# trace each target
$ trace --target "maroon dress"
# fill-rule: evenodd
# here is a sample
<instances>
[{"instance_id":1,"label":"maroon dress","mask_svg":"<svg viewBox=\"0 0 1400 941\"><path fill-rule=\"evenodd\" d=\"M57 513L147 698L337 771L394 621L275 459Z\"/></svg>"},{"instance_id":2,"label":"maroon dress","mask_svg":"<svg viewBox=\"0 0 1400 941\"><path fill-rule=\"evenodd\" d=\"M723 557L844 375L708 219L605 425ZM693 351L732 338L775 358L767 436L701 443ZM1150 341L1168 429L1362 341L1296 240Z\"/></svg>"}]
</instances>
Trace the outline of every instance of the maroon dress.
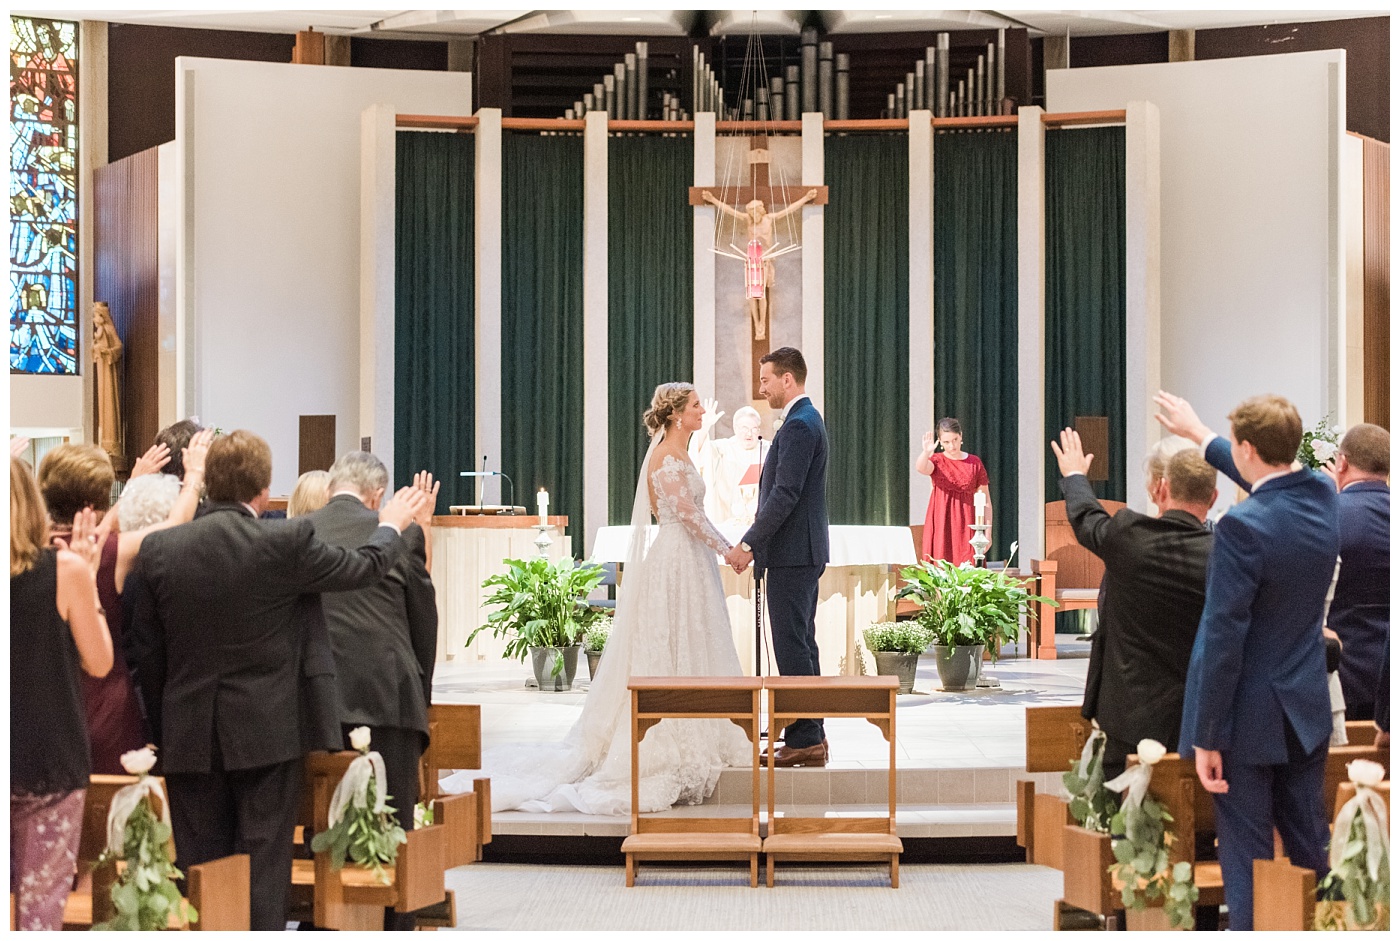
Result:
<instances>
[{"instance_id":1,"label":"maroon dress","mask_svg":"<svg viewBox=\"0 0 1400 941\"><path fill-rule=\"evenodd\" d=\"M95 678L84 672L81 676L85 713L91 752L92 774L126 774L119 761L124 752L140 748L151 741L145 718L138 702L122 648L123 612L121 598L115 583L119 535L113 532L103 545L96 581L99 600L105 613L114 652L113 666L104 678Z\"/></svg>"},{"instance_id":2,"label":"maroon dress","mask_svg":"<svg viewBox=\"0 0 1400 941\"><path fill-rule=\"evenodd\" d=\"M970 542L972 531L969 527L975 520L974 493L989 482L985 467L976 455L968 454L961 460L953 460L942 452L931 455L933 490L928 507L923 535L922 559L948 559L955 565L974 560Z\"/></svg>"}]
</instances>

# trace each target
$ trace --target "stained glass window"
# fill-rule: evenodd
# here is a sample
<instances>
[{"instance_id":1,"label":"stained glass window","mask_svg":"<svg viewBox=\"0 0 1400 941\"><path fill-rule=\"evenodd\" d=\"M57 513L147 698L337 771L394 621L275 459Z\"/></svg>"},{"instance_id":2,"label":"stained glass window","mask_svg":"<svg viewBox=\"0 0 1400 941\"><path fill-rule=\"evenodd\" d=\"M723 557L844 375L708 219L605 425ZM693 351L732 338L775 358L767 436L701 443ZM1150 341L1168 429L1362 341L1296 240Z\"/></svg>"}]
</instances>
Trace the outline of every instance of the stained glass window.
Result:
<instances>
[{"instance_id":1,"label":"stained glass window","mask_svg":"<svg viewBox=\"0 0 1400 941\"><path fill-rule=\"evenodd\" d=\"M77 375L77 92L77 23L11 16L11 233L11 294L10 355L11 373Z\"/></svg>"}]
</instances>

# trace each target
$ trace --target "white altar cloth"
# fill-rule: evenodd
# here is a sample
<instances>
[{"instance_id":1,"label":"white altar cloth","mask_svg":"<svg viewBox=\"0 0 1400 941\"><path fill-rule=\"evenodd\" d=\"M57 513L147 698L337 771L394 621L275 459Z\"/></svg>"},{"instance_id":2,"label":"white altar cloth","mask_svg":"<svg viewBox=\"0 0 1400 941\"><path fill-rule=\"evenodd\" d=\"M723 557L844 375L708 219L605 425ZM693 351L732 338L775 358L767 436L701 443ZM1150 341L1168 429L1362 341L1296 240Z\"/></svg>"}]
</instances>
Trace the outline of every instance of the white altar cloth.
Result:
<instances>
[{"instance_id":1,"label":"white altar cloth","mask_svg":"<svg viewBox=\"0 0 1400 941\"><path fill-rule=\"evenodd\" d=\"M895 585L899 567L915 564L917 555L909 527L830 525L831 560L820 581L816 630L823 674L858 673L856 650L864 647L859 634L872 623L893 619ZM720 566L735 644L744 669L752 675L755 654L754 633L754 583L752 568L739 576L721 562ZM598 529L590 561L625 563L632 531L629 526L612 526ZM745 527L719 527L731 544L742 538ZM778 669L765 652L765 673L776 674ZM867 672L874 672L873 659L866 656ZM650 527L650 539L655 537L657 526ZM768 622L765 611L765 634Z\"/></svg>"}]
</instances>

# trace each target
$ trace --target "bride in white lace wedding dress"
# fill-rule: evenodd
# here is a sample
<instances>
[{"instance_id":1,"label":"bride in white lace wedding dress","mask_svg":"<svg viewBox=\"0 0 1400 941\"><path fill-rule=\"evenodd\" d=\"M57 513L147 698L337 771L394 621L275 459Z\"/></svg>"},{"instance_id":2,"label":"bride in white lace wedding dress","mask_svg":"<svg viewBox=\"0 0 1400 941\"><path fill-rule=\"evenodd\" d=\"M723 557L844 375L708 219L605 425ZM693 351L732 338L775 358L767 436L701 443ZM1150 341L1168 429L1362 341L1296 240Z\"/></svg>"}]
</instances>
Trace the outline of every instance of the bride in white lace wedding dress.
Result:
<instances>
[{"instance_id":1,"label":"bride in white lace wedding dress","mask_svg":"<svg viewBox=\"0 0 1400 941\"><path fill-rule=\"evenodd\" d=\"M705 483L685 452L689 436L701 428L704 409L693 387L686 382L659 385L644 420L652 436L634 501L631 547L623 574L613 629L580 717L562 742L547 744L510 744L485 749L482 770L491 778L492 810L565 811L613 815L630 814L630 698L627 686L631 676L736 676L742 673L733 640L716 558L731 548L703 511ZM678 804L699 804L714 791L722 767L749 764L753 747L737 727L725 720L666 720L649 730L640 746L640 811L653 813ZM457 774L443 781L444 790L467 789L474 774ZM648 546L651 515L659 522L655 539Z\"/></svg>"}]
</instances>

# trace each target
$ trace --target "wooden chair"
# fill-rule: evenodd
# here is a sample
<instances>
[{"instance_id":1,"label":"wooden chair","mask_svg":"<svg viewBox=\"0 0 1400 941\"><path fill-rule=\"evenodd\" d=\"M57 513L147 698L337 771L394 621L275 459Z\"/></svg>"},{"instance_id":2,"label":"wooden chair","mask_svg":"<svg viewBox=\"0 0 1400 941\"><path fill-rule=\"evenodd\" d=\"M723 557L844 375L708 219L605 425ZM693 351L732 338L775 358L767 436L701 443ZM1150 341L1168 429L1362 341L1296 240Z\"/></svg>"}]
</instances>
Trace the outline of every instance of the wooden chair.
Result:
<instances>
[{"instance_id":1,"label":"wooden chair","mask_svg":"<svg viewBox=\"0 0 1400 941\"><path fill-rule=\"evenodd\" d=\"M86 796L78 856L79 884L66 901L63 920L65 928L88 929L94 924L110 920L116 914L109 891L119 875L117 865L94 866L107 845L107 820L113 798L120 789L137 781L136 776L116 775L91 775ZM184 868L186 876L188 900L198 913L199 921L191 926L192 930L219 931L250 930L250 858L243 853ZM172 914L169 924L173 928L183 927L178 917Z\"/></svg>"},{"instance_id":2,"label":"wooden chair","mask_svg":"<svg viewBox=\"0 0 1400 941\"><path fill-rule=\"evenodd\" d=\"M631 695L631 808L630 834L621 845L626 859L626 887L634 887L637 864L644 860L667 861L748 861L751 887L758 885L758 857L763 845L759 831L759 752L762 679L757 677L632 677L628 685ZM726 719L741 728L752 743L752 808L750 817L643 817L639 810L639 753L641 741L652 727L665 719Z\"/></svg>"},{"instance_id":3,"label":"wooden chair","mask_svg":"<svg viewBox=\"0 0 1400 941\"><path fill-rule=\"evenodd\" d=\"M1031 560L1031 570L1038 580L1035 593L1057 601L1059 608L1043 603L1037 603L1031 630L1030 657L1042 659L1056 659L1054 617L1055 612L1096 608L1099 588L1104 572L1104 565L1099 558L1078 544L1066 514L1065 501L1048 502L1045 507L1045 550L1043 558ZM1111 516L1126 507L1125 503L1103 499L1100 504Z\"/></svg>"},{"instance_id":4,"label":"wooden chair","mask_svg":"<svg viewBox=\"0 0 1400 941\"><path fill-rule=\"evenodd\" d=\"M293 859L293 889L310 887L313 895L313 923L320 928L336 930L382 930L384 909L390 907L399 912L411 912L445 901L444 875L448 843L446 826L437 824L406 832L407 842L401 846L387 885L380 882L373 872L348 863L338 872L332 870L329 852L315 853L313 859ZM305 779L301 815L302 832L327 829L330 803L334 789L357 754L348 751L332 753L311 753L305 760Z\"/></svg>"},{"instance_id":5,"label":"wooden chair","mask_svg":"<svg viewBox=\"0 0 1400 941\"><path fill-rule=\"evenodd\" d=\"M490 779L483 777L473 780L473 791L452 795L443 793L439 788L440 771L481 768L481 733L480 706L475 704L433 704L428 711L430 743L420 762L420 795L434 808L434 822L446 828L448 837L447 866L451 868L482 860L484 845L492 841Z\"/></svg>"},{"instance_id":6,"label":"wooden chair","mask_svg":"<svg viewBox=\"0 0 1400 941\"><path fill-rule=\"evenodd\" d=\"M796 719L817 716L862 718L879 728L889 743L889 804L886 816L805 818L776 815L775 749L768 751L768 835L764 841L767 886L773 888L775 862L782 860L817 861L877 861L889 863L891 888L898 888L898 865L903 846L896 829L896 783L895 704L899 681L894 676L767 676L763 682L769 698L770 739Z\"/></svg>"},{"instance_id":7,"label":"wooden chair","mask_svg":"<svg viewBox=\"0 0 1400 941\"><path fill-rule=\"evenodd\" d=\"M1030 773L1063 773L1079 757L1092 729L1090 722L1082 717L1079 706L1026 707L1026 747L1025 770ZM1064 827L1074 825L1068 801L1054 793L1037 794L1035 781L1017 781L1017 843L1025 849L1027 863L1063 869Z\"/></svg>"}]
</instances>

